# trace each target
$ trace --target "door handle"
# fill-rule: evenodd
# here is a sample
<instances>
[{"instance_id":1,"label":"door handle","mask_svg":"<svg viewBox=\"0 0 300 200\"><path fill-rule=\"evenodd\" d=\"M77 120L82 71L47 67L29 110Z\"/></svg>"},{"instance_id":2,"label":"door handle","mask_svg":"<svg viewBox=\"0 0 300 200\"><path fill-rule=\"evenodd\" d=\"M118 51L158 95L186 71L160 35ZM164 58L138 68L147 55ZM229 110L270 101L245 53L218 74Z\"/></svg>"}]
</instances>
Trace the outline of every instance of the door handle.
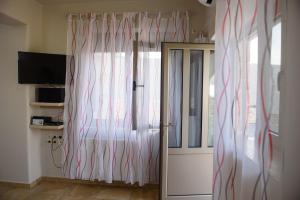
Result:
<instances>
[{"instance_id":1,"label":"door handle","mask_svg":"<svg viewBox=\"0 0 300 200\"><path fill-rule=\"evenodd\" d=\"M164 124L163 127L170 127L175 126L171 123L167 123L169 124Z\"/></svg>"}]
</instances>

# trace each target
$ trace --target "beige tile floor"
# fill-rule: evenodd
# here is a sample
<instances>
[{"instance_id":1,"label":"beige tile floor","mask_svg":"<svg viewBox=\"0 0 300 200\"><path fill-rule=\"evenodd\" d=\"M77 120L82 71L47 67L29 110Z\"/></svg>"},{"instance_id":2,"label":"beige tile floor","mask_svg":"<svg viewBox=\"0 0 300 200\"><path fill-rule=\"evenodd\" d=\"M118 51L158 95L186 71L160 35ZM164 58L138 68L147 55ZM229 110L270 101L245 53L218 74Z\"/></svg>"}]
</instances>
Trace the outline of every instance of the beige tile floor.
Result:
<instances>
[{"instance_id":1,"label":"beige tile floor","mask_svg":"<svg viewBox=\"0 0 300 200\"><path fill-rule=\"evenodd\" d=\"M17 187L6 186L0 185L0 200L158 200L158 189L154 188L147 188L127 187L105 186L90 184L65 183L57 182L51 182L43 181L33 188L29 189Z\"/></svg>"}]
</instances>

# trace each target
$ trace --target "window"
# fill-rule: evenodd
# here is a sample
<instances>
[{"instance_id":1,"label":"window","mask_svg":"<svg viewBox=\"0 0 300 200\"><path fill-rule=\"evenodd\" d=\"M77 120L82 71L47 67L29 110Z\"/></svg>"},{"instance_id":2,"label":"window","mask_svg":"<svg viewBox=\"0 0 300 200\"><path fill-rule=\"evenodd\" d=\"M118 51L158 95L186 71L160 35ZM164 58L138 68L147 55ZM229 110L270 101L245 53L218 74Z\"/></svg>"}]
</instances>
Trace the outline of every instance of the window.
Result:
<instances>
[{"instance_id":1,"label":"window","mask_svg":"<svg viewBox=\"0 0 300 200\"><path fill-rule=\"evenodd\" d=\"M250 159L254 160L255 148L255 140L257 120L257 102L258 94L257 96L258 78L258 37L256 32L249 40L248 45L248 62L249 96L249 103L248 122L246 132L247 137L246 146L246 154ZM269 123L269 130L272 134L277 135L279 134L279 112L280 94L279 89L277 84L277 80L279 73L281 69L281 22L279 21L273 26L272 31L271 45L270 66L270 73L272 74L270 82L271 88L268 95L270 95L270 101L266 102L267 106L270 110Z\"/></svg>"},{"instance_id":2,"label":"window","mask_svg":"<svg viewBox=\"0 0 300 200\"><path fill-rule=\"evenodd\" d=\"M249 158L253 160L255 157L255 137L256 129L257 111L256 113L257 105L257 89L258 67L258 37L256 33L255 33L250 39L248 43L248 57L249 59L247 65L248 63L248 85L249 83L248 90L246 96L250 97L249 98L248 101L248 118L246 132L247 137L246 146L246 154Z\"/></svg>"},{"instance_id":3,"label":"window","mask_svg":"<svg viewBox=\"0 0 300 200\"><path fill-rule=\"evenodd\" d=\"M272 77L272 102L270 120L270 128L272 133L278 135L279 133L279 112L280 94L277 81L277 78L281 69L281 23L280 21L273 27L272 31L271 56Z\"/></svg>"},{"instance_id":4,"label":"window","mask_svg":"<svg viewBox=\"0 0 300 200\"><path fill-rule=\"evenodd\" d=\"M97 78L96 79L97 82L95 88L95 98L102 97L101 99L95 99L96 103L96 108L94 114L94 119L108 120L111 109L110 102L114 102L114 108L117 114L116 118L122 120L126 112L125 91L124 86L125 78L124 74L126 73L124 65L125 65L125 52L118 52L114 55L116 64L114 69L111 69L111 53L105 53L103 54L99 53L95 53L95 65ZM110 78L112 73L115 73L114 80ZM101 65L101 56L103 55L103 59L104 65ZM112 91L114 93L112 96ZM113 90L110 88L113 87ZM111 71L114 70L115 72Z\"/></svg>"},{"instance_id":5,"label":"window","mask_svg":"<svg viewBox=\"0 0 300 200\"><path fill-rule=\"evenodd\" d=\"M166 92L162 95L168 100L164 102L164 111L166 119L163 125L167 127L168 146L170 154L179 154L183 152L188 153L195 153L212 152L213 142L214 100L214 44L182 44L166 43L164 46L164 76L164 81L168 80L168 83L165 82L164 88Z\"/></svg>"},{"instance_id":6,"label":"window","mask_svg":"<svg viewBox=\"0 0 300 200\"><path fill-rule=\"evenodd\" d=\"M203 93L203 54L204 54L203 50L190 50L190 75L189 80L190 78L189 87L189 124L188 147L191 148L197 148L201 147L202 143L202 129L203 131L202 122L202 115Z\"/></svg>"},{"instance_id":7,"label":"window","mask_svg":"<svg viewBox=\"0 0 300 200\"><path fill-rule=\"evenodd\" d=\"M100 52L94 54L96 80L95 87L95 94L93 99L95 107L94 110L93 117L95 121L92 122L91 129L96 129L96 120L103 126L108 126L106 122L111 118L115 119L117 125L119 120L120 129L123 129L121 127L127 111L129 99L126 99L125 88L126 86L122 83L126 82L124 74L127 73L125 65L126 59L125 52L117 52L113 55L110 53L98 53ZM146 65L142 65L137 71L137 62L134 62L133 69L133 80L135 84L132 99L132 111L133 125L132 129L136 131L137 106L140 106L140 111L142 105L138 105L137 98L144 98L143 93L145 89L148 90L150 98L148 98L146 105L149 105L147 109L149 114L149 128L151 131L159 129L160 119L160 82L161 76L160 74L161 52L157 51L141 52L137 52L137 48L134 48L134 56L132 56L132 61L137 58L137 53L140 59L146 56L149 61ZM111 69L112 56L114 56L115 68ZM116 133L121 140L122 132L119 131L117 126ZM141 96L136 96L136 91L139 90ZM144 78L144 70L148 70L147 74ZM111 113L115 113L115 115L110 117ZM114 76L110 75L114 72Z\"/></svg>"},{"instance_id":8,"label":"window","mask_svg":"<svg viewBox=\"0 0 300 200\"><path fill-rule=\"evenodd\" d=\"M169 60L169 106L169 122L171 125L168 130L168 144L169 148L182 148L182 125L183 93L183 49L171 49L168 56Z\"/></svg>"},{"instance_id":9,"label":"window","mask_svg":"<svg viewBox=\"0 0 300 200\"><path fill-rule=\"evenodd\" d=\"M141 71L138 72L136 76L141 76L139 77L134 77L134 81L135 79L139 85L140 84L144 85L141 89L148 89L149 91L149 108L148 106L149 112L149 128L159 129L160 117L160 104L161 72L161 52L159 51L150 51L148 52L139 52L138 54L140 59L143 59L145 56L148 57L149 63L145 64L141 64ZM140 77L144 75L145 74L144 73L145 68L147 68L148 72L149 73L145 73L146 77ZM138 79L139 80L143 80L143 83L139 83ZM147 87L143 84L148 84L148 87ZM138 66L133 66L136 67Z\"/></svg>"},{"instance_id":10,"label":"window","mask_svg":"<svg viewBox=\"0 0 300 200\"><path fill-rule=\"evenodd\" d=\"M133 119L136 120L132 123L136 124L139 117L145 117L145 112L149 114L144 119L148 118L148 125L147 125L149 129L159 129L160 119L160 90L161 84L160 86L161 77L160 73L161 67L160 69L161 57L161 51L156 51L150 50L142 53L142 51L135 52L138 56L139 68L137 68L137 65L134 65L134 71L135 71L133 79L136 84L135 90L133 96ZM137 60L137 57L133 58Z\"/></svg>"}]
</instances>

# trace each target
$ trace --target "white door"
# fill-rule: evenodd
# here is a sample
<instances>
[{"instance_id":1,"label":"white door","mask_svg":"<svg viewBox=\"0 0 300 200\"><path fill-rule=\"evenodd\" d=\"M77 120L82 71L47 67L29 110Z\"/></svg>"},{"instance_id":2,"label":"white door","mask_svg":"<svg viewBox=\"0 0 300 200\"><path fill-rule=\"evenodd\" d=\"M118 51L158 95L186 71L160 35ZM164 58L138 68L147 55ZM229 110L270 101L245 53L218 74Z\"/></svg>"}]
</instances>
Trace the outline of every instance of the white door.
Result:
<instances>
[{"instance_id":1,"label":"white door","mask_svg":"<svg viewBox=\"0 0 300 200\"><path fill-rule=\"evenodd\" d=\"M213 70L214 52L214 44L164 43L162 50L163 65L162 114L162 125L163 125L161 142L162 148L162 164L161 199L166 200L178 199L191 200L204 200L212 198L213 161L212 134L212 128L209 123L209 118L212 118L213 112L213 87L209 88L213 83L214 74Z\"/></svg>"}]
</instances>

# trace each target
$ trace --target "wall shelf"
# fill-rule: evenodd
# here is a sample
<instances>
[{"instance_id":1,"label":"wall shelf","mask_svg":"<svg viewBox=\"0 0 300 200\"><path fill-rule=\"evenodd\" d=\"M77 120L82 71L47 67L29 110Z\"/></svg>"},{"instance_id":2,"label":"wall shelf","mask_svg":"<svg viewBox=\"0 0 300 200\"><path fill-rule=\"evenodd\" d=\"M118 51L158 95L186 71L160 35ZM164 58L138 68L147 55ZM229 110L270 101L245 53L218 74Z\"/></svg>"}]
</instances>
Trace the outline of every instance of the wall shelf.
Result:
<instances>
[{"instance_id":1,"label":"wall shelf","mask_svg":"<svg viewBox=\"0 0 300 200\"><path fill-rule=\"evenodd\" d=\"M53 126L39 125L30 125L30 128L36 129L49 130L61 130L65 127L63 126L65 125Z\"/></svg>"},{"instance_id":2,"label":"wall shelf","mask_svg":"<svg viewBox=\"0 0 300 200\"><path fill-rule=\"evenodd\" d=\"M64 107L64 103L55 103L41 102L31 102L30 104L31 106L40 107L54 107L52 108L59 107Z\"/></svg>"}]
</instances>

